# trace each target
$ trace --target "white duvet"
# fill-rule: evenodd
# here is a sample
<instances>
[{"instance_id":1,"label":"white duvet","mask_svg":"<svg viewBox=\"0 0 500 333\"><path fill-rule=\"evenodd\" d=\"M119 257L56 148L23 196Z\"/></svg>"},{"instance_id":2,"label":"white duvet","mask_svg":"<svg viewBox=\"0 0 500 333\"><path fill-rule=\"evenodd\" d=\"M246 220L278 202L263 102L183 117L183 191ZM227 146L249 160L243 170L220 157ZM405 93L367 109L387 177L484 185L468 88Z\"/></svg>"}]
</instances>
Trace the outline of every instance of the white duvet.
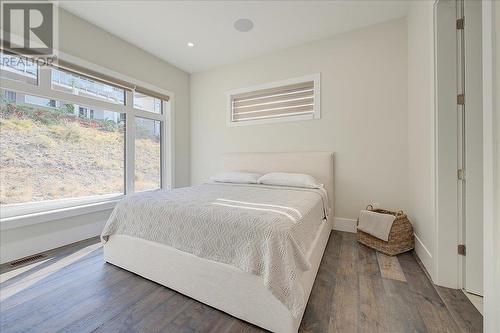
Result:
<instances>
[{"instance_id":1,"label":"white duvet","mask_svg":"<svg viewBox=\"0 0 500 333\"><path fill-rule=\"evenodd\" d=\"M298 317L305 306L305 298L300 279L302 273L311 268L306 254L328 210L328 202L325 191L321 189L286 188L277 186L222 184L206 184L202 185L171 190L161 190L136 194L125 198L119 202L110 217L101 235L104 242L112 234L123 234L161 243L203 258L231 265L259 277L272 294L288 308L294 317Z\"/></svg>"}]
</instances>

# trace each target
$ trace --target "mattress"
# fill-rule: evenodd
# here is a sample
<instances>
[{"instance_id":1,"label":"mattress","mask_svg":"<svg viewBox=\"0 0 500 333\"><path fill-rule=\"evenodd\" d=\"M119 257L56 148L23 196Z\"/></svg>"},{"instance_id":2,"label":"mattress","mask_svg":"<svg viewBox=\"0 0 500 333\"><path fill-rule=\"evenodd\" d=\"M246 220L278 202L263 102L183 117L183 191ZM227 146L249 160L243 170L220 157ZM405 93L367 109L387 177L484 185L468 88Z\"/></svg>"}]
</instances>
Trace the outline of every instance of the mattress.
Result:
<instances>
[{"instance_id":1,"label":"mattress","mask_svg":"<svg viewBox=\"0 0 500 333\"><path fill-rule=\"evenodd\" d=\"M258 277L274 296L288 308L294 317L301 316L307 297L301 282L301 275L312 268L307 255L320 228L325 221L328 204L325 191L314 189L287 188L274 186L211 184L203 185L167 191L156 191L133 195L122 200L115 208L102 234L104 242L112 235L126 235L163 244L199 257L230 265Z\"/></svg>"}]
</instances>

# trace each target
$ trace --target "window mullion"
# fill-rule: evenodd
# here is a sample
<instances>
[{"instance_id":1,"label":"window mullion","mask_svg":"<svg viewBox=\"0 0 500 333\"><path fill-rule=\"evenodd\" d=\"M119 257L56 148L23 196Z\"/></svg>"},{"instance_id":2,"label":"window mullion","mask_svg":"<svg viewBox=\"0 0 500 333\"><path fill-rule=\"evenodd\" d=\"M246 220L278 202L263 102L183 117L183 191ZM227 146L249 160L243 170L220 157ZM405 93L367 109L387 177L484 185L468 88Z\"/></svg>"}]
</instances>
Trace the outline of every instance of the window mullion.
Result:
<instances>
[{"instance_id":1,"label":"window mullion","mask_svg":"<svg viewBox=\"0 0 500 333\"><path fill-rule=\"evenodd\" d=\"M125 161L125 174L126 194L132 194L134 191L135 169L135 121L133 105L133 91L126 91L126 103L125 107L126 113L126 138Z\"/></svg>"},{"instance_id":2,"label":"window mullion","mask_svg":"<svg viewBox=\"0 0 500 333\"><path fill-rule=\"evenodd\" d=\"M39 66L39 86L43 92L50 92L51 90L51 73L52 73L50 68L45 66L41 66L40 68Z\"/></svg>"},{"instance_id":3,"label":"window mullion","mask_svg":"<svg viewBox=\"0 0 500 333\"><path fill-rule=\"evenodd\" d=\"M172 116L170 108L166 108L168 102L162 101L163 118L162 122L161 143L161 170L162 188L172 189L173 185L173 176L172 172L173 168L172 161L172 154L170 141L174 140L173 139L171 128ZM171 99L170 103L174 102Z\"/></svg>"},{"instance_id":4,"label":"window mullion","mask_svg":"<svg viewBox=\"0 0 500 333\"><path fill-rule=\"evenodd\" d=\"M139 109L134 108L133 111L135 116L147 119L157 120L160 121L164 121L165 117L165 115L161 114L156 114L148 111L144 111Z\"/></svg>"}]
</instances>

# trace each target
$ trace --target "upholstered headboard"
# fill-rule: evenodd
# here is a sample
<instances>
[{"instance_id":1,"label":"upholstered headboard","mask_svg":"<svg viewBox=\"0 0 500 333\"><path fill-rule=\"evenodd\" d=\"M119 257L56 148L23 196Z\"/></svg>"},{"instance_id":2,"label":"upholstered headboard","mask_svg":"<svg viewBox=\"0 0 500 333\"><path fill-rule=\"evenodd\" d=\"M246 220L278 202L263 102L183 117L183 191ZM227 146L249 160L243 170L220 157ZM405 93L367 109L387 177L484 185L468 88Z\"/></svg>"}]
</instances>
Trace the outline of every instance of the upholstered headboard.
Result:
<instances>
[{"instance_id":1,"label":"upholstered headboard","mask_svg":"<svg viewBox=\"0 0 500 333\"><path fill-rule=\"evenodd\" d=\"M287 172L308 174L312 176L322 183L327 191L330 203L330 208L334 209L334 182L333 153L329 152L258 152L256 153L228 153L222 155L222 161L223 171L242 171L263 173L274 172Z\"/></svg>"}]
</instances>

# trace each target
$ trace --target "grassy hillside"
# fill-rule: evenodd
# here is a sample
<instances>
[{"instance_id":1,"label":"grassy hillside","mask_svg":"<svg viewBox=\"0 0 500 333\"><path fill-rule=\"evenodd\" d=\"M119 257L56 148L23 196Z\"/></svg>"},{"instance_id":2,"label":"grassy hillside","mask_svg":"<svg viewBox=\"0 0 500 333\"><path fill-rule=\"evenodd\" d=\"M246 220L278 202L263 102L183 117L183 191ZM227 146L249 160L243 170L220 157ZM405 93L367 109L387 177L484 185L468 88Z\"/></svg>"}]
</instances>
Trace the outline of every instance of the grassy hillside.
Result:
<instances>
[{"instance_id":1,"label":"grassy hillside","mask_svg":"<svg viewBox=\"0 0 500 333\"><path fill-rule=\"evenodd\" d=\"M0 110L0 204L6 204L116 193L122 193L124 189L124 123L118 124L108 121L92 121L78 118L73 115L71 110L22 107L4 104ZM159 144L152 138L145 137L136 141L139 159L136 168L136 184L147 188L156 187L159 170L158 157Z\"/></svg>"}]
</instances>

